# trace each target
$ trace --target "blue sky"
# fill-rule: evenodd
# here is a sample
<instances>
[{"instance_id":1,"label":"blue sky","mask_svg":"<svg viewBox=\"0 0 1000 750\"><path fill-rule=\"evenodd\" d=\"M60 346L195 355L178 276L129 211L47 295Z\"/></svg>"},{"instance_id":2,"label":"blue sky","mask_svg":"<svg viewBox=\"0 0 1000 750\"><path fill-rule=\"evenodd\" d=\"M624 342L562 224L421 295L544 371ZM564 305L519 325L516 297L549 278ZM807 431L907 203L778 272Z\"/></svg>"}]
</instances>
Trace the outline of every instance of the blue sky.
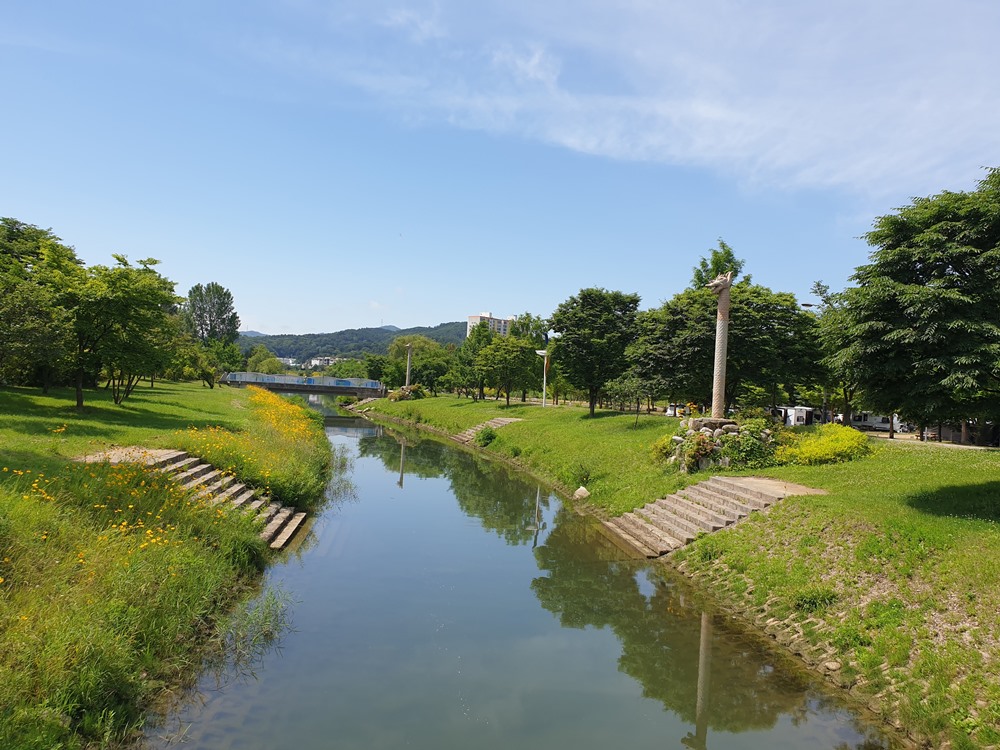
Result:
<instances>
[{"instance_id":1,"label":"blue sky","mask_svg":"<svg viewBox=\"0 0 1000 750\"><path fill-rule=\"evenodd\" d=\"M861 238L873 221L916 196L974 188L983 167L1000 166L1000 84L995 47L1000 5L992 0L803 2L516 0L322 2L318 0L0 2L0 67L4 72L0 214L53 229L89 263L111 263L111 253L157 258L182 295L195 283L217 281L232 290L244 328L271 333L321 332L384 324L433 325L479 313L548 315L562 301L589 285L638 293L650 308L689 285L692 267L723 237L758 282L807 300L817 278L841 289L870 250Z\"/></svg>"}]
</instances>

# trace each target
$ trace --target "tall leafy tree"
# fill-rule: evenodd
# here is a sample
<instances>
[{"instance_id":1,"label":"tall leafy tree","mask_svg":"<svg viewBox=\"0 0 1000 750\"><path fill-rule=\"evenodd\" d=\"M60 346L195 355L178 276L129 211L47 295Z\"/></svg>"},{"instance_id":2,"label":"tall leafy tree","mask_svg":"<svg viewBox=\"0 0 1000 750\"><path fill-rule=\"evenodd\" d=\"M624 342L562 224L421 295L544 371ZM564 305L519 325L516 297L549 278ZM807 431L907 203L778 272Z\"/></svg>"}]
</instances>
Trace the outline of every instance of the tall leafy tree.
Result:
<instances>
[{"instance_id":1,"label":"tall leafy tree","mask_svg":"<svg viewBox=\"0 0 1000 750\"><path fill-rule=\"evenodd\" d=\"M593 416L600 391L604 384L624 373L629 366L625 355L626 347L637 337L636 316L640 299L638 295L596 288L587 288L560 304L550 319L551 329L560 335L553 354L570 383L587 391L591 416Z\"/></svg>"},{"instance_id":2,"label":"tall leafy tree","mask_svg":"<svg viewBox=\"0 0 1000 750\"><path fill-rule=\"evenodd\" d=\"M475 363L475 368L486 381L504 393L506 397L506 403L509 407L511 391L522 386L532 375L534 365L537 359L533 342L510 335L496 337L491 343L478 352Z\"/></svg>"},{"instance_id":3,"label":"tall leafy tree","mask_svg":"<svg viewBox=\"0 0 1000 750\"><path fill-rule=\"evenodd\" d=\"M60 292L63 280L78 277L83 266L73 250L49 229L43 229L12 218L1 218L0 223L0 380L19 383L38 382L46 392L56 376L63 370L70 347L70 316L62 304Z\"/></svg>"},{"instance_id":4,"label":"tall leafy tree","mask_svg":"<svg viewBox=\"0 0 1000 750\"><path fill-rule=\"evenodd\" d=\"M859 394L857 376L852 367L850 361L839 355L851 344L851 336L847 318L845 294L831 292L828 286L818 281L812 287L812 293L822 301L815 309L818 335L824 356L825 371L822 385L834 392L840 401L844 424L850 424L854 406Z\"/></svg>"},{"instance_id":5,"label":"tall leafy tree","mask_svg":"<svg viewBox=\"0 0 1000 750\"><path fill-rule=\"evenodd\" d=\"M701 288L719 276L728 272L732 272L732 278L734 282L742 271L745 261L736 257L732 248L720 238L718 242L718 248L711 249L708 257L702 257L698 265L693 268L692 288Z\"/></svg>"},{"instance_id":6,"label":"tall leafy tree","mask_svg":"<svg viewBox=\"0 0 1000 750\"><path fill-rule=\"evenodd\" d=\"M510 326L510 335L529 342L536 351L547 349L549 325L546 319L526 312L515 317ZM543 380L544 358L536 357L528 367L529 370L521 386L521 399L524 403L527 399L527 390L542 384Z\"/></svg>"},{"instance_id":7,"label":"tall leafy tree","mask_svg":"<svg viewBox=\"0 0 1000 750\"><path fill-rule=\"evenodd\" d=\"M124 384L121 399L116 391L115 398L118 403L131 392L129 383L161 366L160 353L152 342L158 339L167 322L171 307L176 301L173 292L173 283L156 272L154 268L158 261L151 259L140 261L138 267L132 266L124 256L115 255L116 265L112 267L98 265L87 269L78 278L66 280L76 282L64 289L63 296L66 308L73 316L74 351L72 357L77 408L83 408L83 388L105 366Z\"/></svg>"},{"instance_id":8,"label":"tall leafy tree","mask_svg":"<svg viewBox=\"0 0 1000 750\"><path fill-rule=\"evenodd\" d=\"M473 392L473 397L484 398L485 378L480 371L476 370L475 363L479 352L490 344L497 335L490 329L487 322L482 321L471 329L468 336L459 348L457 354L457 361L449 375L449 383L458 390L468 390Z\"/></svg>"},{"instance_id":9,"label":"tall leafy tree","mask_svg":"<svg viewBox=\"0 0 1000 750\"><path fill-rule=\"evenodd\" d=\"M446 380L445 376L450 370L456 359L455 354L442 347L438 346L421 353L414 363L411 375L411 382L419 383L429 389L432 394L436 396L440 387Z\"/></svg>"},{"instance_id":10,"label":"tall leafy tree","mask_svg":"<svg viewBox=\"0 0 1000 750\"><path fill-rule=\"evenodd\" d=\"M819 376L822 356L817 337L815 318L801 309L793 295L776 292L745 280L732 287L725 403L731 407L752 385L775 395L782 385L810 382ZM660 308L648 311L640 317L640 336L629 352L638 373L645 382L661 381L673 400L706 403L711 402L717 299L708 289L696 288L679 293Z\"/></svg>"},{"instance_id":11,"label":"tall leafy tree","mask_svg":"<svg viewBox=\"0 0 1000 750\"><path fill-rule=\"evenodd\" d=\"M0 274L0 382L28 382L36 375L46 394L70 347L70 315L56 303L56 297L50 288L31 279L22 279L12 275Z\"/></svg>"},{"instance_id":12,"label":"tall leafy tree","mask_svg":"<svg viewBox=\"0 0 1000 750\"><path fill-rule=\"evenodd\" d=\"M958 419L984 422L1000 417L1000 169L991 169L972 192L946 192L930 197L918 198L895 213L878 218L866 238L874 248L870 263L858 268L852 278L858 285L845 290L846 320L849 343L834 360L855 372L868 404L887 413L895 410L922 424Z\"/></svg>"},{"instance_id":13,"label":"tall leafy tree","mask_svg":"<svg viewBox=\"0 0 1000 750\"><path fill-rule=\"evenodd\" d=\"M233 296L229 290L214 281L206 285L198 284L190 289L184 307L184 315L190 332L198 339L204 343L211 341L219 341L226 345L235 343L239 335L240 319L234 308Z\"/></svg>"}]
</instances>

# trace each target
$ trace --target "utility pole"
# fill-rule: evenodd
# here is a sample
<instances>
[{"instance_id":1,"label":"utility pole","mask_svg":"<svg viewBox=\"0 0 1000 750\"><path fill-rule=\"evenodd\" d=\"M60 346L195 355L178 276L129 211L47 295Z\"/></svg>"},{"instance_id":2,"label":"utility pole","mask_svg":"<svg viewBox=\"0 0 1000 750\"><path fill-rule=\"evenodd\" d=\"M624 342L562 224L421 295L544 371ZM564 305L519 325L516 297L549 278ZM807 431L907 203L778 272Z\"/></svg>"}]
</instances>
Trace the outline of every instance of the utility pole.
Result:
<instances>
[{"instance_id":1,"label":"utility pole","mask_svg":"<svg viewBox=\"0 0 1000 750\"><path fill-rule=\"evenodd\" d=\"M544 364L543 365L543 388L542 407L546 407L547 379L547 374L549 363L549 355L548 350L535 350L536 354L543 357Z\"/></svg>"}]
</instances>

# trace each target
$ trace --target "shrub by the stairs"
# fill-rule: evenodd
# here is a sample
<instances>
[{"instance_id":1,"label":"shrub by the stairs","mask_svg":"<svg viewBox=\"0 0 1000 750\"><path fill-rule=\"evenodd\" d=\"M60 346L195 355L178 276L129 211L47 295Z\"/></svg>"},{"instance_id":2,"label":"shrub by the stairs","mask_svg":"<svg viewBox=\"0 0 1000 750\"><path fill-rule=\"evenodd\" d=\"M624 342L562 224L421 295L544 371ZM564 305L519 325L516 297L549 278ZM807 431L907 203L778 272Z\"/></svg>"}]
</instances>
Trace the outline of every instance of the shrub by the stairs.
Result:
<instances>
[{"instance_id":1,"label":"shrub by the stairs","mask_svg":"<svg viewBox=\"0 0 1000 750\"><path fill-rule=\"evenodd\" d=\"M807 431L785 431L775 455L778 464L811 465L850 461L868 455L872 450L867 436L857 430L837 424L824 424Z\"/></svg>"}]
</instances>

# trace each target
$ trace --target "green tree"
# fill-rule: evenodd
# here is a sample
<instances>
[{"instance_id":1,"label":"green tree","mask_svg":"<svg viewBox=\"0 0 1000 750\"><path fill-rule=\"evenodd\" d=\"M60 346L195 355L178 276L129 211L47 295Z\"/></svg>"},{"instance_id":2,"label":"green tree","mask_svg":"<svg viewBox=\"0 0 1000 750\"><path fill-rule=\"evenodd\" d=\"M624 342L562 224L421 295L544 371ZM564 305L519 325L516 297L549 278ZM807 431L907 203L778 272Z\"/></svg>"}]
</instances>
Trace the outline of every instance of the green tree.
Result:
<instances>
[{"instance_id":1,"label":"green tree","mask_svg":"<svg viewBox=\"0 0 1000 750\"><path fill-rule=\"evenodd\" d=\"M455 361L455 355L440 346L422 352L413 365L412 382L419 383L427 387L435 397Z\"/></svg>"},{"instance_id":2,"label":"green tree","mask_svg":"<svg viewBox=\"0 0 1000 750\"><path fill-rule=\"evenodd\" d=\"M256 371L265 374L283 374L286 370L286 366L276 357L272 356L262 360L258 363Z\"/></svg>"},{"instance_id":3,"label":"green tree","mask_svg":"<svg viewBox=\"0 0 1000 750\"><path fill-rule=\"evenodd\" d=\"M553 355L570 383L588 391L590 415L594 414L599 393L604 383L623 374L629 365L625 355L626 347L637 337L636 316L640 299L638 295L595 288L589 288L561 303L551 317L551 329L560 334Z\"/></svg>"},{"instance_id":4,"label":"green tree","mask_svg":"<svg viewBox=\"0 0 1000 750\"><path fill-rule=\"evenodd\" d=\"M412 347L412 355L415 359L425 352L440 349L441 344L423 335L417 334L407 335L396 337L388 347L388 357L395 359L401 359L405 361L408 347Z\"/></svg>"},{"instance_id":5,"label":"green tree","mask_svg":"<svg viewBox=\"0 0 1000 750\"><path fill-rule=\"evenodd\" d=\"M269 359L275 358L276 355L263 344L255 344L248 354L246 366L247 371L252 372L263 372L259 369L262 362Z\"/></svg>"},{"instance_id":6,"label":"green tree","mask_svg":"<svg viewBox=\"0 0 1000 750\"><path fill-rule=\"evenodd\" d=\"M874 247L871 262L858 268L852 278L858 285L844 291L849 344L834 357L835 365L850 368L863 391L866 404L887 414L895 410L921 424L943 421L974 419L981 425L1000 416L1000 169L991 169L972 192L945 192L931 197L918 198L895 213L878 218L865 238Z\"/></svg>"},{"instance_id":7,"label":"green tree","mask_svg":"<svg viewBox=\"0 0 1000 750\"><path fill-rule=\"evenodd\" d=\"M851 339L847 317L846 302L844 293L833 293L826 284L816 281L812 288L812 293L821 300L819 306L814 308L817 316L817 331L824 356L823 363L826 369L823 378L823 385L839 397L844 424L850 425L854 404L859 395L857 374L853 371L850 361L839 355L850 345Z\"/></svg>"},{"instance_id":8,"label":"green tree","mask_svg":"<svg viewBox=\"0 0 1000 750\"><path fill-rule=\"evenodd\" d=\"M329 366L325 372L325 374L331 377L344 378L368 378L366 362L359 359L347 359L335 363Z\"/></svg>"},{"instance_id":9,"label":"green tree","mask_svg":"<svg viewBox=\"0 0 1000 750\"><path fill-rule=\"evenodd\" d=\"M507 406L509 406L511 390L520 387L532 374L532 368L537 358L532 342L509 335L496 337L491 343L478 352L475 363L475 368L485 381L505 393Z\"/></svg>"},{"instance_id":10,"label":"green tree","mask_svg":"<svg viewBox=\"0 0 1000 750\"><path fill-rule=\"evenodd\" d=\"M370 354L365 355L364 363L365 365L366 377L373 380L382 381L384 377L388 359L386 355Z\"/></svg>"},{"instance_id":11,"label":"green tree","mask_svg":"<svg viewBox=\"0 0 1000 750\"><path fill-rule=\"evenodd\" d=\"M70 348L70 315L63 306L60 293L64 279L72 279L80 274L82 266L73 249L65 244L49 229L43 229L12 218L1 218L0 223L0 380L21 383L38 382L45 392L65 367Z\"/></svg>"},{"instance_id":12,"label":"green tree","mask_svg":"<svg viewBox=\"0 0 1000 750\"><path fill-rule=\"evenodd\" d=\"M70 317L64 308L59 306L51 289L30 279L23 279L11 274L0 274L0 382L24 383L36 376L46 394L70 349Z\"/></svg>"},{"instance_id":13,"label":"green tree","mask_svg":"<svg viewBox=\"0 0 1000 750\"><path fill-rule=\"evenodd\" d=\"M483 321L472 328L457 352L457 360L448 376L449 383L458 389L471 391L474 398L484 399L485 380L484 376L476 370L475 365L479 352L493 341L496 335L489 327L488 323Z\"/></svg>"},{"instance_id":14,"label":"green tree","mask_svg":"<svg viewBox=\"0 0 1000 750\"><path fill-rule=\"evenodd\" d=\"M701 259L698 266L693 267L692 288L701 288L719 276L731 271L734 283L740 274L745 264L744 260L736 258L735 254L731 247L720 238L718 242L718 248L710 249L710 255Z\"/></svg>"},{"instance_id":15,"label":"green tree","mask_svg":"<svg viewBox=\"0 0 1000 750\"><path fill-rule=\"evenodd\" d=\"M219 340L211 340L200 345L200 352L196 362L198 370L198 377L212 389L222 376L228 372L239 371L243 365L243 356L237 344L226 344Z\"/></svg>"},{"instance_id":16,"label":"green tree","mask_svg":"<svg viewBox=\"0 0 1000 750\"><path fill-rule=\"evenodd\" d=\"M776 292L744 280L732 287L725 403L731 407L752 385L772 393L772 403L783 385L810 382L819 377L821 355L814 317L801 309L793 295ZM639 321L640 337L628 351L637 371L645 382L661 381L672 400L680 402L710 403L713 377L717 300L706 288L694 288L680 293L659 308L643 314Z\"/></svg>"},{"instance_id":17,"label":"green tree","mask_svg":"<svg viewBox=\"0 0 1000 750\"><path fill-rule=\"evenodd\" d=\"M526 312L515 317L510 326L510 335L517 337L530 343L536 351L547 349L549 325L547 320ZM538 356L529 367L530 371L527 375L521 388L522 402L526 401L528 389L539 385L543 382L544 359Z\"/></svg>"},{"instance_id":18,"label":"green tree","mask_svg":"<svg viewBox=\"0 0 1000 750\"><path fill-rule=\"evenodd\" d=\"M12 274L22 279L27 278L47 262L51 262L53 256L58 255L74 263L78 266L82 265L72 248L63 244L62 240L53 233L51 229L44 229L25 223L13 218L5 217L0 219L0 274Z\"/></svg>"},{"instance_id":19,"label":"green tree","mask_svg":"<svg viewBox=\"0 0 1000 750\"><path fill-rule=\"evenodd\" d=\"M189 331L198 339L204 343L211 341L219 341L225 344L235 343L239 335L240 319L234 308L233 296L229 290L214 281L206 285L198 284L191 288L183 307L183 312Z\"/></svg>"},{"instance_id":20,"label":"green tree","mask_svg":"<svg viewBox=\"0 0 1000 750\"><path fill-rule=\"evenodd\" d=\"M75 276L64 275L63 305L72 315L74 346L72 357L77 408L84 407L83 390L88 380L93 380L104 366L117 374L116 379L124 385L114 395L118 403L132 391L128 384L160 364L159 352L150 344L167 324L169 312L176 299L173 293L173 284L153 269L158 261L151 259L139 261L139 267L132 266L123 255L115 255L116 266L94 266Z\"/></svg>"}]
</instances>

